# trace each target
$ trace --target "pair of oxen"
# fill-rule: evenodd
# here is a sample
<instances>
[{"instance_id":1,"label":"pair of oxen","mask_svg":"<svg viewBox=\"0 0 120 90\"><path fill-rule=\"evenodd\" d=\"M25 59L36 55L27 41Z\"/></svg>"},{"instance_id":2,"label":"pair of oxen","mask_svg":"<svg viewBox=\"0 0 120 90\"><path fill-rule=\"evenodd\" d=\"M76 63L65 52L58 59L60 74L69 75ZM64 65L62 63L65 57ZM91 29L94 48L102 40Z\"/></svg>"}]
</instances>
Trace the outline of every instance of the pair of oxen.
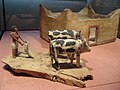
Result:
<instances>
[{"instance_id":1,"label":"pair of oxen","mask_svg":"<svg viewBox=\"0 0 120 90\"><path fill-rule=\"evenodd\" d=\"M67 54L67 57L72 61L69 63L73 64L73 60L75 55L76 55L76 65L77 67L81 67L80 64L80 54L84 52L90 52L91 50L85 38L82 36L80 31L72 30L50 30L52 31L48 31L48 38L50 42L49 46L49 50L51 58L51 64L53 64L53 59L55 60L55 64L57 68L55 69L59 70L60 68L60 66L58 60L58 55L63 54Z\"/></svg>"}]
</instances>

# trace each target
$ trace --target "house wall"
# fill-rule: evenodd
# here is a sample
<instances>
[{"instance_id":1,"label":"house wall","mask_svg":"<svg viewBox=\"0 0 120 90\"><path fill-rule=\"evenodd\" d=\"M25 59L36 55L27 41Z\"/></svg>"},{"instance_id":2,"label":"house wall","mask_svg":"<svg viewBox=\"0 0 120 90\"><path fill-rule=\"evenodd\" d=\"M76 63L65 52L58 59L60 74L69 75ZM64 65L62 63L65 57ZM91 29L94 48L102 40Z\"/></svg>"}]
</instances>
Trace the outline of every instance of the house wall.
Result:
<instances>
[{"instance_id":1,"label":"house wall","mask_svg":"<svg viewBox=\"0 0 120 90\"><path fill-rule=\"evenodd\" d=\"M41 8L40 11L41 12L40 19L40 36L44 39L48 41L48 37L47 34L49 30L54 30L59 29L64 30L66 25L65 26L66 22L66 19L62 17L64 15L61 15L61 17L59 17L56 19L49 17L47 15L44 9L42 8L44 7L39 7Z\"/></svg>"},{"instance_id":2,"label":"house wall","mask_svg":"<svg viewBox=\"0 0 120 90\"><path fill-rule=\"evenodd\" d=\"M117 35L116 32L117 34L118 28L118 21L119 15L117 14L109 18L97 19L93 19L79 20L75 13L74 13L69 10L64 11L61 15L58 16L58 18L48 17L48 13L47 15L45 11L41 6L41 15L40 22L41 30L40 28L41 32L40 33L42 38L43 38L48 41L47 34L49 29L50 30L54 30L58 29L61 30L65 29L70 30L80 30L88 42L89 32L90 27L96 27L96 25L98 29L97 38L97 44L100 44L110 42L115 40Z\"/></svg>"},{"instance_id":3,"label":"house wall","mask_svg":"<svg viewBox=\"0 0 120 90\"><path fill-rule=\"evenodd\" d=\"M67 29L70 29L81 30L82 33L87 40L88 42L89 37L89 33L90 27L96 27L98 28L97 39L97 44L100 44L110 42L115 40L117 36L118 26L118 15L113 16L115 17L109 19L95 20L90 20L84 21L74 20L70 22L67 23L67 27L68 25Z\"/></svg>"}]
</instances>

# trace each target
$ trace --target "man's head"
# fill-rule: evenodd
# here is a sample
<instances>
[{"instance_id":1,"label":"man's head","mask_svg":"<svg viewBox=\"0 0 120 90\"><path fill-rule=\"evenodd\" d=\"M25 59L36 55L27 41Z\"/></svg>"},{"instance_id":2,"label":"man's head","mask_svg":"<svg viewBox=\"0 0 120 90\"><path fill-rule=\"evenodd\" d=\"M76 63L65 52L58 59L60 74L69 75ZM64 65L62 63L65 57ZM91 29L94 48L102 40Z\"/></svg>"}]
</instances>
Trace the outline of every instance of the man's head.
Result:
<instances>
[{"instance_id":1,"label":"man's head","mask_svg":"<svg viewBox=\"0 0 120 90\"><path fill-rule=\"evenodd\" d=\"M14 28L14 32L15 30L17 33L18 29L19 28Z\"/></svg>"},{"instance_id":2,"label":"man's head","mask_svg":"<svg viewBox=\"0 0 120 90\"><path fill-rule=\"evenodd\" d=\"M11 29L17 32L18 30L17 26L16 25L12 25L14 26L11 26Z\"/></svg>"}]
</instances>

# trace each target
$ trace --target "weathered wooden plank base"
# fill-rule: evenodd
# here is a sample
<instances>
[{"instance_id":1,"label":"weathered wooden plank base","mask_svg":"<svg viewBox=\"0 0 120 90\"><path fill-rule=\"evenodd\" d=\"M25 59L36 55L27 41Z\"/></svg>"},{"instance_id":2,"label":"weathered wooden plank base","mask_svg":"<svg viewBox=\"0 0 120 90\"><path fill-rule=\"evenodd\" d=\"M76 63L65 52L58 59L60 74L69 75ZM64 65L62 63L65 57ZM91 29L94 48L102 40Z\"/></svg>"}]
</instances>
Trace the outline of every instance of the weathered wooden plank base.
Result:
<instances>
[{"instance_id":1,"label":"weathered wooden plank base","mask_svg":"<svg viewBox=\"0 0 120 90\"><path fill-rule=\"evenodd\" d=\"M37 77L48 79L50 80L59 82L69 85L81 87L85 87L86 86L85 81L85 80L92 79L92 76L82 60L80 61L81 63L82 68L81 66L81 68L77 68L75 65L75 61L76 62L74 59L74 64L71 65L69 64L70 60L65 58L64 59L59 58L59 62L60 62L61 69L58 71L51 66L50 64L51 62L50 63L50 58L49 54L45 53L32 52L33 58L27 58L27 55L23 53L20 53L19 56L14 59L13 59L11 55L8 56L2 59L3 62L11 67L15 72L20 73L26 73L31 75ZM55 66L54 64L53 66Z\"/></svg>"}]
</instances>

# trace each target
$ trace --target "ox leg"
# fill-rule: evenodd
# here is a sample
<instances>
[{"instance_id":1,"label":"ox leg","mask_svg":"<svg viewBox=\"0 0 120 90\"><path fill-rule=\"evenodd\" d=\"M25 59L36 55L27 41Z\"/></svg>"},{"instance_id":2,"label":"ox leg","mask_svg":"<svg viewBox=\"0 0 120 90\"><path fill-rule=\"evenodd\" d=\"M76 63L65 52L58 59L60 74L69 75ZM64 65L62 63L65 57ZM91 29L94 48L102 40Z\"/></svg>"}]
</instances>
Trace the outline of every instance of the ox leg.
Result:
<instances>
[{"instance_id":1,"label":"ox leg","mask_svg":"<svg viewBox=\"0 0 120 90\"><path fill-rule=\"evenodd\" d=\"M48 51L49 55L51 56L51 52L50 54L51 51L50 48L51 50L50 46L50 42L49 45L49 53Z\"/></svg>"},{"instance_id":2,"label":"ox leg","mask_svg":"<svg viewBox=\"0 0 120 90\"><path fill-rule=\"evenodd\" d=\"M70 58L71 62L69 63L73 64L74 54L71 54Z\"/></svg>"},{"instance_id":3,"label":"ox leg","mask_svg":"<svg viewBox=\"0 0 120 90\"><path fill-rule=\"evenodd\" d=\"M51 51L52 47L51 49L51 43L49 43L49 52L48 52L51 57Z\"/></svg>"},{"instance_id":4,"label":"ox leg","mask_svg":"<svg viewBox=\"0 0 120 90\"><path fill-rule=\"evenodd\" d=\"M77 67L81 67L80 64L80 52L77 52L76 55L76 65Z\"/></svg>"},{"instance_id":5,"label":"ox leg","mask_svg":"<svg viewBox=\"0 0 120 90\"><path fill-rule=\"evenodd\" d=\"M67 54L67 59L70 59L70 54Z\"/></svg>"},{"instance_id":6,"label":"ox leg","mask_svg":"<svg viewBox=\"0 0 120 90\"><path fill-rule=\"evenodd\" d=\"M51 46L49 44L49 53L51 57L51 67L53 63L54 53L51 51L53 51Z\"/></svg>"},{"instance_id":7,"label":"ox leg","mask_svg":"<svg viewBox=\"0 0 120 90\"><path fill-rule=\"evenodd\" d=\"M57 54L54 54L54 58L56 66L57 66L57 70L60 70L60 66L57 58Z\"/></svg>"},{"instance_id":8,"label":"ox leg","mask_svg":"<svg viewBox=\"0 0 120 90\"><path fill-rule=\"evenodd\" d=\"M51 67L53 63L53 58L54 58L53 54L51 54Z\"/></svg>"}]
</instances>

